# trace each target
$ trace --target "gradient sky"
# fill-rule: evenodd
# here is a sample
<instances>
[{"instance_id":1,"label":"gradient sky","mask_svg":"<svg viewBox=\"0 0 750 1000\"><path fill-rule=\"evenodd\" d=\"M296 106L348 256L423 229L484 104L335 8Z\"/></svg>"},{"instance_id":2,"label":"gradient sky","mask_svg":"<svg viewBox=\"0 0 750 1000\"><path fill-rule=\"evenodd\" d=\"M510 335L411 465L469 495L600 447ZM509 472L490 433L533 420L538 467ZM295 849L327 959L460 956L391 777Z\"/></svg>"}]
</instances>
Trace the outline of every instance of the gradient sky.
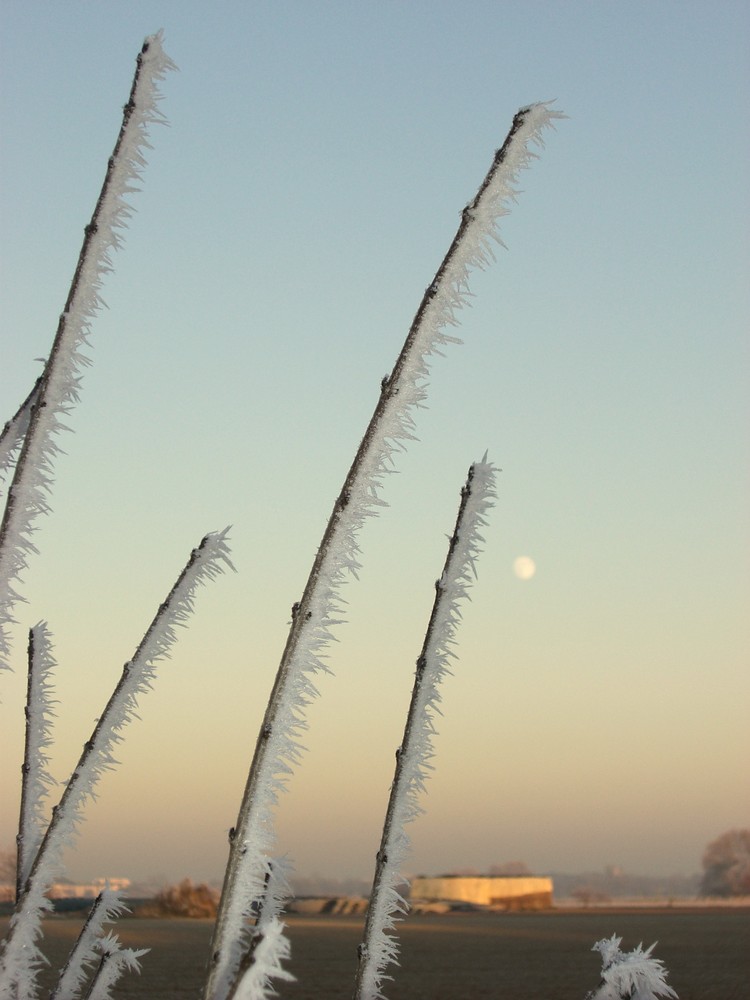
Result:
<instances>
[{"instance_id":1,"label":"gradient sky","mask_svg":"<svg viewBox=\"0 0 750 1000\"><path fill-rule=\"evenodd\" d=\"M429 407L385 494L390 506L361 536L364 572L346 591L350 611L310 716L309 751L279 811L280 846L306 875L369 877L421 641L467 466L486 451L503 472L472 602L466 610L454 676L448 680L426 815L412 826L412 872L435 872L522 859L536 872L594 870L610 863L641 873L697 872L704 845L729 827L748 826L748 495L748 213L750 13L745 2L275 2L21 3L0 6L2 309L1 395L6 420L29 389L50 346L144 36L163 27L166 50L180 68L163 86L169 128L156 128L142 191L92 336L91 367L58 466L52 513L40 527L15 640L15 673L3 679L0 847L13 843L22 747L25 628L45 617L56 638L58 711L54 773L68 774L122 668L200 536L230 524L237 573L212 583L121 748L122 767L106 778L69 863L71 877L219 878L258 729L288 626L335 496L417 306L519 105L553 98L566 114L521 186L495 267L475 276L458 346L434 365ZM538 573L525 583L511 569L520 554L534 558Z\"/></svg>"}]
</instances>

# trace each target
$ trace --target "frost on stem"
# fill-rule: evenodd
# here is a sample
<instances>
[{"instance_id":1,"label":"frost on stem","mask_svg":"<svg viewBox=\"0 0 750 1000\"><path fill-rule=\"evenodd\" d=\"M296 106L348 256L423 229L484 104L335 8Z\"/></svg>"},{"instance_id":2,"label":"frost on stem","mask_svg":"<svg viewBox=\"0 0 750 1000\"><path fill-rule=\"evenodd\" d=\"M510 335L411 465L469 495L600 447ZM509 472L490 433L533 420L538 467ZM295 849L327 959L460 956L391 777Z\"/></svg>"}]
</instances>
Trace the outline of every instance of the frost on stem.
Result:
<instances>
[{"instance_id":1,"label":"frost on stem","mask_svg":"<svg viewBox=\"0 0 750 1000\"><path fill-rule=\"evenodd\" d=\"M329 519L302 596L292 616L292 624L255 749L232 842L212 945L205 1000L226 1000L236 976L247 932L245 922L263 892L264 874L275 840L273 810L303 752L300 737L306 727L305 711L317 693L312 677L327 669L325 652L343 612L342 586L350 573L355 576L360 568L358 535L365 521L386 504L381 496L385 476L392 470L396 453L415 437L415 410L425 404L431 359L457 338L446 332L458 326L460 310L467 304L470 271L485 268L493 258L493 242L500 242L498 224L518 194L515 186L519 172L536 157L530 146L542 146L542 132L563 115L546 104L536 104L517 112L509 133L473 201L463 211L458 231L437 273L425 293L391 374L382 380L378 402ZM283 896L266 902L280 913Z\"/></svg>"},{"instance_id":2,"label":"frost on stem","mask_svg":"<svg viewBox=\"0 0 750 1000\"><path fill-rule=\"evenodd\" d=\"M238 976L230 996L230 1000L269 1000L277 994L272 984L274 980L294 981L295 977L281 965L290 958L290 943L284 935L284 925L276 916L266 923L253 940L245 961L241 962Z\"/></svg>"},{"instance_id":3,"label":"frost on stem","mask_svg":"<svg viewBox=\"0 0 750 1000\"><path fill-rule=\"evenodd\" d=\"M12 420L4 437L7 452L4 463L10 463L22 437L22 441L0 528L0 668L6 667L9 650L8 626L14 624L13 607L22 598L17 589L31 553L38 551L32 541L35 519L48 512L56 457L61 450L55 440L66 426L63 421L78 400L83 368L90 363L83 350L88 344L93 320L103 305L99 292L105 275L112 270L112 253L122 245L121 233L133 211L126 197L136 190L145 162L144 151L149 148L149 125L165 122L158 106L160 98L158 84L173 64L163 51L160 33L147 38L139 55L131 91L123 112L122 125L90 223L85 227L83 243L65 306L59 320L56 336L35 396Z\"/></svg>"},{"instance_id":4,"label":"frost on stem","mask_svg":"<svg viewBox=\"0 0 750 1000\"><path fill-rule=\"evenodd\" d=\"M48 770L49 758L46 751L52 742L51 733L52 719L54 715L52 695L52 674L56 665L52 652L51 638L46 623L39 623L29 631L27 700L25 709L26 725L20 813L17 841L17 868L16 899L20 898L25 883L43 837L45 828L44 807L51 786L56 783Z\"/></svg>"},{"instance_id":5,"label":"frost on stem","mask_svg":"<svg viewBox=\"0 0 750 1000\"><path fill-rule=\"evenodd\" d=\"M87 800L95 798L95 790L101 775L117 766L113 748L122 740L122 731L136 715L139 697L150 690L160 662L170 657L172 646L177 638L177 627L185 627L193 610L198 589L221 574L227 565L232 569L225 531L207 535L192 553L178 580L161 606L130 661L125 664L120 680L100 717L57 806L53 808L52 816L13 915L0 962L0 1000L13 999L18 991L28 1000L36 996L36 973L44 959L38 947L43 913L51 907L44 893L63 872L62 854L75 840Z\"/></svg>"},{"instance_id":6,"label":"frost on stem","mask_svg":"<svg viewBox=\"0 0 750 1000\"><path fill-rule=\"evenodd\" d=\"M140 973L140 958L148 953L149 949L142 949L138 950L122 947L116 935L110 933L97 941L97 949L101 957L86 995L88 1000L112 1000L112 991L125 971Z\"/></svg>"},{"instance_id":7,"label":"frost on stem","mask_svg":"<svg viewBox=\"0 0 750 1000\"><path fill-rule=\"evenodd\" d=\"M495 499L495 468L484 459L470 468L467 481L461 492L461 501L444 568L436 586L436 595L423 646L417 661L417 669L403 739L398 751L395 774L391 789L361 947L354 992L355 1000L379 1000L384 997L383 982L387 966L398 963L398 940L390 932L409 909L398 888L405 880L401 870L411 845L405 827L423 812L419 799L429 775L434 755L435 716L440 713L439 685L448 673L461 617L461 606L476 575L476 563L483 540L481 530L486 523L486 516Z\"/></svg>"},{"instance_id":8,"label":"frost on stem","mask_svg":"<svg viewBox=\"0 0 750 1000\"><path fill-rule=\"evenodd\" d=\"M10 469L12 469L26 435L31 417L32 408L36 401L42 379L41 375L36 381L31 391L15 413L13 417L8 420L0 433L0 480L4 480Z\"/></svg>"},{"instance_id":9,"label":"frost on stem","mask_svg":"<svg viewBox=\"0 0 750 1000\"><path fill-rule=\"evenodd\" d=\"M103 925L114 920L127 910L122 901L120 894L107 888L97 896L67 961L61 971L57 984L50 994L49 1000L76 1000L84 984L90 975L96 962L101 960L101 944L103 937Z\"/></svg>"},{"instance_id":10,"label":"frost on stem","mask_svg":"<svg viewBox=\"0 0 750 1000\"><path fill-rule=\"evenodd\" d=\"M593 946L592 950L599 951L602 957L601 983L597 989L587 995L586 1000L658 1000L662 998L677 1000L677 993L666 983L667 971L661 961L652 957L655 943L644 951L641 943L632 952L624 953L620 950L621 938L614 935L611 939L602 939Z\"/></svg>"}]
</instances>

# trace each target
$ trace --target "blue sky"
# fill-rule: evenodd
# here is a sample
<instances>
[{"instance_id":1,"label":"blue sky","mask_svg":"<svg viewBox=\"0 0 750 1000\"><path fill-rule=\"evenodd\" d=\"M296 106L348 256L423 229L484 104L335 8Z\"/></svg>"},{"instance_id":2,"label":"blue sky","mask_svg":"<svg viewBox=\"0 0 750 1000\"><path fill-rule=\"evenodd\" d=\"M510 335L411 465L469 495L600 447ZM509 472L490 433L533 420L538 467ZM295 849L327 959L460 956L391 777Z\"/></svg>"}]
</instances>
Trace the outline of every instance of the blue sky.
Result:
<instances>
[{"instance_id":1,"label":"blue sky","mask_svg":"<svg viewBox=\"0 0 750 1000\"><path fill-rule=\"evenodd\" d=\"M0 176L3 421L26 393L47 352L114 139L142 38L160 28L178 69L162 86L169 128L157 128L134 215L93 331L90 368L59 466L52 514L39 529L16 645L17 667L3 694L2 845L12 843L23 696L23 628L45 617L57 639L59 778L69 770L118 674L193 546L205 532L231 524L237 575L212 585L122 748L122 769L107 779L69 867L73 876L218 876L288 623L340 484L424 290L519 106L551 98L568 114L520 185L524 193L501 228L507 251L471 284L476 298L459 331L465 343L436 363L418 434L387 487L388 511L362 533L363 577L348 589L349 615L311 715L307 757L278 813L281 844L304 874L365 875L370 871L419 646L466 468L486 451L504 471L453 678L448 682L426 815L413 826L413 871L441 871L523 858L536 871L596 869L610 862L635 872L695 871L705 844L727 828L747 825L748 567L748 9L743 3L253 3L5 4L0 8ZM523 553L537 561L534 579L518 581L511 565Z\"/></svg>"}]
</instances>

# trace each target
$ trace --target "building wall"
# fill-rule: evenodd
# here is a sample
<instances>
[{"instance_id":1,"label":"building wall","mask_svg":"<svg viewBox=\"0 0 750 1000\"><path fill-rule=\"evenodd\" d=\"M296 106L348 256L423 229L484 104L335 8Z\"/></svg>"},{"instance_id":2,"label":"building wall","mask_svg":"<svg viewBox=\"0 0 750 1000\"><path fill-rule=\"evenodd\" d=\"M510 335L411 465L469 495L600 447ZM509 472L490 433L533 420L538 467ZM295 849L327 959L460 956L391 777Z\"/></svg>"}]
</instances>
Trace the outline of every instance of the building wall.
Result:
<instances>
[{"instance_id":1,"label":"building wall","mask_svg":"<svg viewBox=\"0 0 750 1000\"><path fill-rule=\"evenodd\" d=\"M548 877L524 876L520 877L500 876L471 877L455 876L445 877L417 877L412 880L410 895L411 900L443 900L489 906L519 903L526 899L551 906L553 889L552 879Z\"/></svg>"}]
</instances>

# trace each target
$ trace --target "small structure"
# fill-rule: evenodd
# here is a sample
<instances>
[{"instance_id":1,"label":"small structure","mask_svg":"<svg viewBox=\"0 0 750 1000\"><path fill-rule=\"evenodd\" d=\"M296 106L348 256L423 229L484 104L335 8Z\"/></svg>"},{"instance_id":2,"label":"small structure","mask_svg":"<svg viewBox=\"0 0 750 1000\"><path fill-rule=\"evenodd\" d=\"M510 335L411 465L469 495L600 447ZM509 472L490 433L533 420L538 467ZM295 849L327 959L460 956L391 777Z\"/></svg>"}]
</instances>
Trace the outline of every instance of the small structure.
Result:
<instances>
[{"instance_id":1,"label":"small structure","mask_svg":"<svg viewBox=\"0 0 750 1000\"><path fill-rule=\"evenodd\" d=\"M58 900L67 899L94 899L106 888L119 892L125 891L131 886L131 880L127 878L112 877L108 878L95 878L90 884L77 884L64 880L52 884L47 894L49 898Z\"/></svg>"},{"instance_id":2,"label":"small structure","mask_svg":"<svg viewBox=\"0 0 750 1000\"><path fill-rule=\"evenodd\" d=\"M454 904L468 904L481 907L508 910L534 910L551 908L553 895L552 878L544 876L507 876L499 875L477 876L445 875L436 877L417 876L411 882L410 898L411 902L424 901L444 901Z\"/></svg>"}]
</instances>

